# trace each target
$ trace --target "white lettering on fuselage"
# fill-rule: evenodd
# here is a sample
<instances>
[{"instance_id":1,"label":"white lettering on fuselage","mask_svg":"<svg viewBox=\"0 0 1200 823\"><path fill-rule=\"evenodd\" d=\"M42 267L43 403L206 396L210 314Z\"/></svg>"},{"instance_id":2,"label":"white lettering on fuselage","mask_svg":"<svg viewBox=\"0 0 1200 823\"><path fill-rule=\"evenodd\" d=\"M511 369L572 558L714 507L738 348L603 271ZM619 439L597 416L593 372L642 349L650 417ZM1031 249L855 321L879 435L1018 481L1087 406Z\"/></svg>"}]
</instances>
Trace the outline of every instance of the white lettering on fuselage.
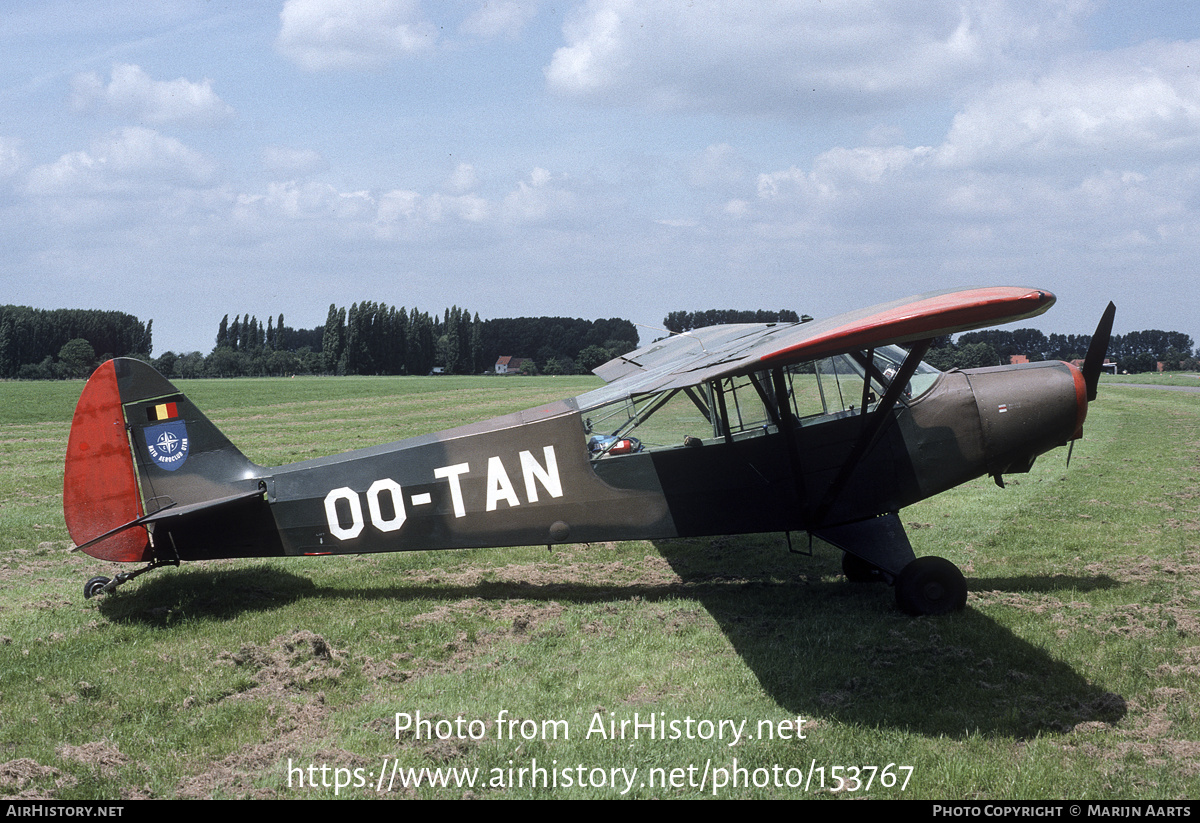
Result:
<instances>
[{"instance_id":1,"label":"white lettering on fuselage","mask_svg":"<svg viewBox=\"0 0 1200 823\"><path fill-rule=\"evenodd\" d=\"M383 478L373 482L366 492L367 513L371 526L384 533L398 531L407 519L407 507L402 486L391 478ZM357 538L366 526L360 494L346 486L331 490L323 499L329 533L341 541ZM563 497L563 491L553 446L544 446L542 463L529 451L520 451L518 457L527 503L539 502L539 486L552 498ZM501 502L511 509L523 504L500 456L493 456L488 459L485 487L485 512L495 512ZM463 518L467 514L461 478L471 475L470 463L463 462L433 469L433 478L447 481L451 507L455 518ZM414 506L432 503L431 493L424 492L411 495L408 503ZM338 512L338 501L345 501L341 517ZM390 503L390 512L385 509L384 498Z\"/></svg>"}]
</instances>

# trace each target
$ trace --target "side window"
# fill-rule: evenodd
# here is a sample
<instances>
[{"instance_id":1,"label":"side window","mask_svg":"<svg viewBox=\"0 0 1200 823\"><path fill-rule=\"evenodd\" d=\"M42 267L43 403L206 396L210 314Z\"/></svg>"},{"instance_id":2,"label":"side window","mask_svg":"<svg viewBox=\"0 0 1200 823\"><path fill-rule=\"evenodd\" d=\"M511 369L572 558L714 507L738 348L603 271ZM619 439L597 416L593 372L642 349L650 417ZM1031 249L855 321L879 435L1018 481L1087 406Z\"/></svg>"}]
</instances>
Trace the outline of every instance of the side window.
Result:
<instances>
[{"instance_id":1,"label":"side window","mask_svg":"<svg viewBox=\"0 0 1200 823\"><path fill-rule=\"evenodd\" d=\"M621 399L583 412L589 454L595 459L650 450L692 447L759 436L776 430L774 385L768 373L723 378L700 385L649 395Z\"/></svg>"},{"instance_id":2,"label":"side window","mask_svg":"<svg viewBox=\"0 0 1200 823\"><path fill-rule=\"evenodd\" d=\"M851 415L862 406L864 399L864 382L866 370L862 364L848 355L838 355L789 367L785 371L786 383L789 387L792 414L803 425ZM867 390L865 400L869 406L878 400L880 392L878 382L872 381Z\"/></svg>"},{"instance_id":3,"label":"side window","mask_svg":"<svg viewBox=\"0 0 1200 823\"><path fill-rule=\"evenodd\" d=\"M729 425L729 432L732 437L745 436L766 433L775 429L774 417L768 410L768 403L773 407L775 402L773 385L768 372L722 379L715 382L714 393L719 391L718 410L723 399Z\"/></svg>"},{"instance_id":4,"label":"side window","mask_svg":"<svg viewBox=\"0 0 1200 823\"><path fill-rule=\"evenodd\" d=\"M583 415L589 453L593 459L665 448L681 447L711 439L715 434L711 415L707 387L689 387L685 389L625 399L586 411Z\"/></svg>"},{"instance_id":5,"label":"side window","mask_svg":"<svg viewBox=\"0 0 1200 823\"><path fill-rule=\"evenodd\" d=\"M908 352L895 345L871 350L847 353L791 366L785 370L786 383L789 388L792 412L802 425L809 425L862 412L864 406L868 412L874 408L898 374ZM941 373L922 361L900 394L900 403L906 403L927 391Z\"/></svg>"}]
</instances>

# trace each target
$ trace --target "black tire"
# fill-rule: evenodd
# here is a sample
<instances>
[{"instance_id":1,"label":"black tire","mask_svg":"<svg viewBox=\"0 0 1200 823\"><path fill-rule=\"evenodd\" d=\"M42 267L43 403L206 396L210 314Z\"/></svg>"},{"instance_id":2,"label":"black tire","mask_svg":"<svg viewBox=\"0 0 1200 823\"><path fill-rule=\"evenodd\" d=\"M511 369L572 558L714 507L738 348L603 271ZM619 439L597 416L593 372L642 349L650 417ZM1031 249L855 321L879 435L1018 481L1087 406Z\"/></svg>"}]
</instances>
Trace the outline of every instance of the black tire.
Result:
<instances>
[{"instance_id":1,"label":"black tire","mask_svg":"<svg viewBox=\"0 0 1200 823\"><path fill-rule=\"evenodd\" d=\"M865 560L848 552L844 552L842 559L842 570L844 575L849 582L859 583L872 582L883 582L885 578L881 569Z\"/></svg>"},{"instance_id":2,"label":"black tire","mask_svg":"<svg viewBox=\"0 0 1200 823\"><path fill-rule=\"evenodd\" d=\"M112 582L106 577L98 576L89 579L85 584L84 589L84 595L85 599L90 599L103 592L105 586Z\"/></svg>"},{"instance_id":3,"label":"black tire","mask_svg":"<svg viewBox=\"0 0 1200 823\"><path fill-rule=\"evenodd\" d=\"M967 588L965 579L960 570L950 561L934 556L926 556L914 560L904 567L896 581L896 597L899 608L909 614L917 616L928 615L940 615L962 610L965 606L967 598Z\"/></svg>"}]
</instances>

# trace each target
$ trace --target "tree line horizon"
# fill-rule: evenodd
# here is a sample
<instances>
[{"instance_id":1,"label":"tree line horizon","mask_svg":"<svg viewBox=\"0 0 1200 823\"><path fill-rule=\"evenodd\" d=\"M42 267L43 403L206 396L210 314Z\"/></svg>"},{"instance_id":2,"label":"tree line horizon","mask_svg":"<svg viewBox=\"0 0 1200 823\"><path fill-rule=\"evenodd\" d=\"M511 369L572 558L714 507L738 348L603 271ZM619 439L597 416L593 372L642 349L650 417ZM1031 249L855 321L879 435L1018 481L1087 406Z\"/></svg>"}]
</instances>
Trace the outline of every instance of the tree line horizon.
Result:
<instances>
[{"instance_id":1,"label":"tree line horizon","mask_svg":"<svg viewBox=\"0 0 1200 823\"><path fill-rule=\"evenodd\" d=\"M637 327L623 318L516 317L481 320L478 314L454 305L436 314L363 300L346 308L331 304L324 324L307 330L288 327L284 315L268 316L265 324L249 313L224 316L219 323L211 352L167 352L152 358L152 324L127 313L84 309L41 309L10 305L0 306L0 379L61 379L85 377L101 362L111 357L132 356L150 363L168 378L275 376L295 374L374 375L489 374L500 356L521 357L525 374L586 374L596 367L639 346ZM1014 354L1033 361L1083 359L1092 335L1046 334L1033 328L983 330L935 339L925 360L939 370L1006 364ZM1200 370L1192 338L1179 331L1144 330L1111 337L1108 353L1120 372L1137 373L1158 370ZM675 334L722 323L796 323L813 319L793 311L712 309L670 312L663 320L664 331Z\"/></svg>"}]
</instances>

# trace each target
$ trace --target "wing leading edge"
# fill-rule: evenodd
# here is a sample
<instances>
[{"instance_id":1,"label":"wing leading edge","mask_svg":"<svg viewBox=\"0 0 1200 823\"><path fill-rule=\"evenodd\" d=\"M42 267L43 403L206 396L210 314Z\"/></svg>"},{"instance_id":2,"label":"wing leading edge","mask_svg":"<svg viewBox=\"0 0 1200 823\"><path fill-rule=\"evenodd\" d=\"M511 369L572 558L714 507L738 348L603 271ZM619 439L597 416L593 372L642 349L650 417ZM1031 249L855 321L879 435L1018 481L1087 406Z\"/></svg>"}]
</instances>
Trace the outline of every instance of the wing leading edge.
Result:
<instances>
[{"instance_id":1,"label":"wing leading edge","mask_svg":"<svg viewBox=\"0 0 1200 823\"><path fill-rule=\"evenodd\" d=\"M662 340L615 359L597 368L595 373L610 383L621 381L622 392L630 395L680 388L716 378L785 366L849 351L915 341L1025 319L1044 313L1057 299L1049 291L1019 287L984 287L926 293L821 320L798 324L752 324L713 326Z\"/></svg>"}]
</instances>

